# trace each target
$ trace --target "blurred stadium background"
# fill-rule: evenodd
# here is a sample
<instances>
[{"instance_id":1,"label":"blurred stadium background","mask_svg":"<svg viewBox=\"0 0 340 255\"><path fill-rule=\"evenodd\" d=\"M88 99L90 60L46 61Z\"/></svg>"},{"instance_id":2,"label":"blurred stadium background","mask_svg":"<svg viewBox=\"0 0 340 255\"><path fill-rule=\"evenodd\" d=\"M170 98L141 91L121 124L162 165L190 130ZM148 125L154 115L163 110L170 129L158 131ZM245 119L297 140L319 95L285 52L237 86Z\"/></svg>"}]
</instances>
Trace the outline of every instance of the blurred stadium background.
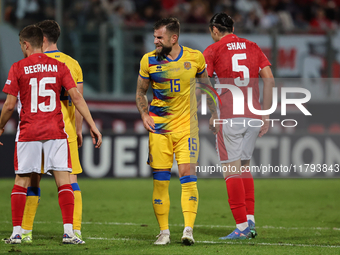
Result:
<instances>
[{"instance_id":1,"label":"blurred stadium background","mask_svg":"<svg viewBox=\"0 0 340 255\"><path fill-rule=\"evenodd\" d=\"M10 66L23 57L18 42L18 33L24 26L46 19L56 19L61 26L62 35L58 43L59 49L77 60L83 69L84 79L84 95L96 122L104 135L103 148L95 151L89 138L85 135L84 144L80 150L81 160L84 171L83 176L96 178L107 177L151 177L151 170L145 163L148 153L148 139L134 101L135 90L140 60L143 54L154 49L152 24L161 17L175 16L181 20L180 44L202 51L213 42L208 31L208 22L214 13L225 11L235 20L235 33L239 36L255 41L270 59L278 87L304 87L312 93L311 100L305 105L313 116L305 116L295 107L288 108L287 116L280 116L280 106L272 116L273 119L294 119L299 122L296 127L284 128L277 123L264 138L258 139L252 164L257 165L280 165L327 164L328 168L340 163L340 123L338 111L340 107L340 0L213 0L209 1L193 0L78 0L71 1L58 0L2 0L0 15L0 85L5 83ZM6 145L0 148L1 177L14 175L12 162L14 146L13 142L18 119L15 113L6 127L6 134L0 138ZM207 119L200 119L201 141L200 165L213 165L218 163L214 147L214 137L209 133ZM254 173L254 177L336 177L337 173L333 170L325 173L305 171L294 173ZM0 108L5 100L5 94L0 93ZM213 177L217 174L200 173L201 177ZM88 127L84 124L84 134L88 133Z\"/></svg>"}]
</instances>

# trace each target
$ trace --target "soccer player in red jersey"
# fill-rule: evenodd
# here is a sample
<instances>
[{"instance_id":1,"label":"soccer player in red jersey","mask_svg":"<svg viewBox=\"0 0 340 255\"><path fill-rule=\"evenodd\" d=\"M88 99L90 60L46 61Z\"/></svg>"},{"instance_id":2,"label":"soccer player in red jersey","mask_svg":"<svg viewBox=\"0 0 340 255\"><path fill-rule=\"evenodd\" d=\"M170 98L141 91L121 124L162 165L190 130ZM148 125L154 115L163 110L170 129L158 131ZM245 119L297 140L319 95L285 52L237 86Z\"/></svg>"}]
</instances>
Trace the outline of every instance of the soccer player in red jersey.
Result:
<instances>
[{"instance_id":1,"label":"soccer player in red jersey","mask_svg":"<svg viewBox=\"0 0 340 255\"><path fill-rule=\"evenodd\" d=\"M272 90L275 84L268 59L261 50L256 43L240 38L233 34L234 30L234 22L231 17L224 13L217 13L210 20L209 28L213 39L215 43L209 46L204 52L209 77L214 77L218 84L228 84L229 88L219 88L218 92L223 105L219 107L219 119L227 123L222 125L217 136L217 152L222 165L224 180L225 178L229 199L229 204L236 223L236 229L230 234L220 239L243 239L255 237L257 234L255 227L254 208L254 184L252 176L249 170L249 164L254 148L257 136L261 137L268 131L269 125L269 115L255 115L248 107L248 96L252 96L252 102L255 109L260 110L258 76L262 78L264 83L263 96L263 110L270 109L272 101ZM244 107L243 114L235 114L234 103L238 103L237 112L240 112L240 108ZM252 95L247 94L250 87L252 91ZM244 102L239 102L243 98Z\"/></svg>"},{"instance_id":2,"label":"soccer player in red jersey","mask_svg":"<svg viewBox=\"0 0 340 255\"><path fill-rule=\"evenodd\" d=\"M72 168L67 137L64 127L63 116L61 111L60 96L61 88L64 87L68 92L77 109L83 116L90 126L92 138L96 148L101 147L102 137L93 120L84 99L77 89L74 81L69 70L65 64L47 56L42 52L43 36L42 30L33 25L24 28L19 34L20 44L25 58L13 64L10 70L3 92L7 94L0 118L0 137L4 131L5 125L11 116L18 100L19 121L15 143L14 167L16 175L15 182L11 195L12 216L13 230L12 235L5 242L11 244L21 243L21 227L26 198L27 188L32 173L41 173L42 155L44 155L44 173L50 172L54 175L58 191L58 198L64 225L63 243L78 244L85 243L73 234L73 223L74 197L72 188L70 184L70 174Z\"/></svg>"}]
</instances>

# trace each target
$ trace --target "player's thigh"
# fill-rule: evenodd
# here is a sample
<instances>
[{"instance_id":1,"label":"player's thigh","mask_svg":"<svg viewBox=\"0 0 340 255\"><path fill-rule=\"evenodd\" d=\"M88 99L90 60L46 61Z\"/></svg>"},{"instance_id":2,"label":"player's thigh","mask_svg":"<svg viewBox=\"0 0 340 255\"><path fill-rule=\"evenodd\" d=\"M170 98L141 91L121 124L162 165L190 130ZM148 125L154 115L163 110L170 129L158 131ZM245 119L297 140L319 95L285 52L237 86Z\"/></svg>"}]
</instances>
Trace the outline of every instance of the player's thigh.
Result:
<instances>
[{"instance_id":1,"label":"player's thigh","mask_svg":"<svg viewBox=\"0 0 340 255\"><path fill-rule=\"evenodd\" d=\"M216 138L217 148L218 155L221 163L229 163L241 159L242 154L243 142L243 135L246 131L246 127L242 124L236 124L231 125L231 121L222 126ZM243 119L239 118L235 118L237 119L232 119L234 123L236 122L241 123Z\"/></svg>"},{"instance_id":2,"label":"player's thigh","mask_svg":"<svg viewBox=\"0 0 340 255\"><path fill-rule=\"evenodd\" d=\"M172 167L173 161L173 147L171 137L170 135L159 134L151 133L150 131L149 136L149 157L147 163L154 169L169 169Z\"/></svg>"},{"instance_id":3,"label":"player's thigh","mask_svg":"<svg viewBox=\"0 0 340 255\"><path fill-rule=\"evenodd\" d=\"M45 173L51 171L66 171L70 172L72 171L72 167L70 154L69 147L67 140L68 139L58 139L54 140L50 140L44 141L43 145L44 157L44 171Z\"/></svg>"},{"instance_id":4,"label":"player's thigh","mask_svg":"<svg viewBox=\"0 0 340 255\"><path fill-rule=\"evenodd\" d=\"M246 131L244 135L242 149L242 153L241 160L243 161L250 160L251 158L255 147L256 141L257 138L260 130L260 127L250 126L248 126Z\"/></svg>"},{"instance_id":5,"label":"player's thigh","mask_svg":"<svg viewBox=\"0 0 340 255\"><path fill-rule=\"evenodd\" d=\"M72 166L72 174L78 174L82 173L82 168L79 160L78 145L77 140L73 140L75 141L69 141L70 154L71 158Z\"/></svg>"},{"instance_id":6,"label":"player's thigh","mask_svg":"<svg viewBox=\"0 0 340 255\"><path fill-rule=\"evenodd\" d=\"M173 144L174 148L175 158L178 164L178 165L185 164L196 164L198 160L199 150L199 141L198 130L194 131L192 131L188 130L183 132L175 133L171 134L173 138Z\"/></svg>"},{"instance_id":7,"label":"player's thigh","mask_svg":"<svg viewBox=\"0 0 340 255\"><path fill-rule=\"evenodd\" d=\"M40 173L41 167L41 163L42 157L41 159L42 151L42 142L38 141L32 141L30 142L16 142L15 146L14 163L15 173L17 174L36 173Z\"/></svg>"}]
</instances>

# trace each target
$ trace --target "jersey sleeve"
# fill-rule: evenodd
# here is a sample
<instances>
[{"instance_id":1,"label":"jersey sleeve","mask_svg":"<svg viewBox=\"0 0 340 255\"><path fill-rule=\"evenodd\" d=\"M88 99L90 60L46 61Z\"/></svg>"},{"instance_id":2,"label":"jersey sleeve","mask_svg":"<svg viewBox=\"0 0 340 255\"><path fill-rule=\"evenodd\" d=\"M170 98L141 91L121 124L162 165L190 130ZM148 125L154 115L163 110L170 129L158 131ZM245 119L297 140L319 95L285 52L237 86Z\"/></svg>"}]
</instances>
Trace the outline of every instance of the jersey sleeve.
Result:
<instances>
[{"instance_id":1,"label":"jersey sleeve","mask_svg":"<svg viewBox=\"0 0 340 255\"><path fill-rule=\"evenodd\" d=\"M62 71L61 74L61 79L62 83L61 85L67 90L72 89L70 88L76 87L76 85L69 69L64 63L61 63L61 67L60 65Z\"/></svg>"},{"instance_id":2,"label":"jersey sleeve","mask_svg":"<svg viewBox=\"0 0 340 255\"><path fill-rule=\"evenodd\" d=\"M17 72L16 64L13 64L10 69L7 80L4 87L3 92L7 94L10 94L17 97L19 92L19 87L17 75L18 71Z\"/></svg>"},{"instance_id":3,"label":"jersey sleeve","mask_svg":"<svg viewBox=\"0 0 340 255\"><path fill-rule=\"evenodd\" d=\"M205 59L202 53L200 52L199 51L198 61L197 74L202 74L205 70L206 64Z\"/></svg>"},{"instance_id":4,"label":"jersey sleeve","mask_svg":"<svg viewBox=\"0 0 340 255\"><path fill-rule=\"evenodd\" d=\"M78 62L76 60L76 68L77 76L76 80L77 84L83 83L83 75L82 70Z\"/></svg>"},{"instance_id":5,"label":"jersey sleeve","mask_svg":"<svg viewBox=\"0 0 340 255\"><path fill-rule=\"evenodd\" d=\"M214 64L213 59L213 51L211 47L208 47L203 53L205 59L206 65L206 67L208 74L209 77L213 77L214 67L213 62Z\"/></svg>"},{"instance_id":6,"label":"jersey sleeve","mask_svg":"<svg viewBox=\"0 0 340 255\"><path fill-rule=\"evenodd\" d=\"M259 66L260 70L267 66L271 66L271 64L264 53L262 51L258 45L255 46L257 46Z\"/></svg>"},{"instance_id":7,"label":"jersey sleeve","mask_svg":"<svg viewBox=\"0 0 340 255\"><path fill-rule=\"evenodd\" d=\"M149 66L148 55L145 54L141 60L140 62L140 66L139 75L144 79L149 79Z\"/></svg>"}]
</instances>

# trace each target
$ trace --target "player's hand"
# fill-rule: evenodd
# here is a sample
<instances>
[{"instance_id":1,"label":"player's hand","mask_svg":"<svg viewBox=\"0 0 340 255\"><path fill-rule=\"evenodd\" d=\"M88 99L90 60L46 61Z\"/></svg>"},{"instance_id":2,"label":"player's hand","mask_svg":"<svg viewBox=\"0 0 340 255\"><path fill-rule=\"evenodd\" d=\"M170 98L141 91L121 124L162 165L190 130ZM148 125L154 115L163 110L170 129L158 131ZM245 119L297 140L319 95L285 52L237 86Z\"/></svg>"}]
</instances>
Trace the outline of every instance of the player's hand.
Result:
<instances>
[{"instance_id":1,"label":"player's hand","mask_svg":"<svg viewBox=\"0 0 340 255\"><path fill-rule=\"evenodd\" d=\"M93 143L95 146L95 148L100 148L100 147L102 143L102 135L97 128L98 127L91 127L90 130L91 135ZM97 138L97 143L96 141Z\"/></svg>"},{"instance_id":2,"label":"player's hand","mask_svg":"<svg viewBox=\"0 0 340 255\"><path fill-rule=\"evenodd\" d=\"M154 133L155 131L155 125L154 121L152 117L145 113L146 114L143 114L142 118L144 127L147 131L152 132Z\"/></svg>"},{"instance_id":3,"label":"player's hand","mask_svg":"<svg viewBox=\"0 0 340 255\"><path fill-rule=\"evenodd\" d=\"M79 149L81 147L83 142L83 138L82 133L78 133L77 135L77 139L78 147Z\"/></svg>"},{"instance_id":4,"label":"player's hand","mask_svg":"<svg viewBox=\"0 0 340 255\"><path fill-rule=\"evenodd\" d=\"M219 118L216 116L218 115L215 115L211 116L211 117L209 121L209 128L213 133L215 135L219 132L220 126L220 124L215 124L215 128L214 125L214 120Z\"/></svg>"},{"instance_id":5,"label":"player's hand","mask_svg":"<svg viewBox=\"0 0 340 255\"><path fill-rule=\"evenodd\" d=\"M261 128L258 136L261 137L268 132L269 126L269 115L264 115L262 118L262 122L263 120L264 124Z\"/></svg>"},{"instance_id":6,"label":"player's hand","mask_svg":"<svg viewBox=\"0 0 340 255\"><path fill-rule=\"evenodd\" d=\"M0 128L0 137L4 132L4 128ZM0 142L0 145L2 145L4 144Z\"/></svg>"}]
</instances>

